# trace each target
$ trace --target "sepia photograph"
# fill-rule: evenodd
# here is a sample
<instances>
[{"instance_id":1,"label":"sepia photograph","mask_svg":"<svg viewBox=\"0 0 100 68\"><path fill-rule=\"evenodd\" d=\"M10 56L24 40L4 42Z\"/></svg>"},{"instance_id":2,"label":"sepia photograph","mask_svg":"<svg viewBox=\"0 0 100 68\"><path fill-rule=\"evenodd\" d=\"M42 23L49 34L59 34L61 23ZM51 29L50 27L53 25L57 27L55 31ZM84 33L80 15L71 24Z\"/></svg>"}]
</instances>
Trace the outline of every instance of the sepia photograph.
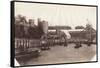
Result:
<instances>
[{"instance_id":1,"label":"sepia photograph","mask_svg":"<svg viewBox=\"0 0 100 68\"><path fill-rule=\"evenodd\" d=\"M14 47L14 60L15 66L20 66L39 65L43 65L62 64L83 63L93 62L97 62L97 55L98 57L97 50L98 46L97 45L97 30L98 32L97 25L97 6L95 5L87 5L69 4L51 3L37 2L13 1L14 5L14 10L13 8L14 14L14 20L11 24L15 25L14 26L14 42L12 42ZM20 65L17 65L18 64Z\"/></svg>"}]
</instances>

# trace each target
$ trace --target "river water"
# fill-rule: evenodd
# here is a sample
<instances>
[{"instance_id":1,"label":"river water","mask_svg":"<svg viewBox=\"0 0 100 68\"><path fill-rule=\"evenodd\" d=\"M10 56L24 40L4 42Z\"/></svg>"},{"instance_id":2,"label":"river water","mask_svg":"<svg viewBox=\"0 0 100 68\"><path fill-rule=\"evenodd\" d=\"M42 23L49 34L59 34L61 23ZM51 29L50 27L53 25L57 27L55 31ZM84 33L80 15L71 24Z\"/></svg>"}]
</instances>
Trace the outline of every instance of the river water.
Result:
<instances>
[{"instance_id":1,"label":"river water","mask_svg":"<svg viewBox=\"0 0 100 68\"><path fill-rule=\"evenodd\" d=\"M67 63L80 62L84 62L91 61L91 60L96 54L96 46L97 45L93 44L90 46L88 46L84 44L82 44L82 47L76 49L74 48L75 44L68 44L68 46L67 47L61 46L54 46L50 48L52 49L49 50L41 51L40 56L36 58L24 58L29 60L25 61L21 60L22 61L18 60L17 60L21 66L26 65L33 65L48 64L52 64L63 63Z\"/></svg>"}]
</instances>

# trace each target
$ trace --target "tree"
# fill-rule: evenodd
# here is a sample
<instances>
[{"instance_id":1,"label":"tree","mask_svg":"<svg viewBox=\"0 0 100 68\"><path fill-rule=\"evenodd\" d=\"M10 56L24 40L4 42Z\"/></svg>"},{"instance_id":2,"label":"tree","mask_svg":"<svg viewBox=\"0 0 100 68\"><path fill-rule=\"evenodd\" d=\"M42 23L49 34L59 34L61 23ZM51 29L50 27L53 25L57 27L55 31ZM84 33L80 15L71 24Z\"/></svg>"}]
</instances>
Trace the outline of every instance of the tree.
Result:
<instances>
[{"instance_id":1,"label":"tree","mask_svg":"<svg viewBox=\"0 0 100 68\"><path fill-rule=\"evenodd\" d=\"M66 30L72 29L70 26L50 26L47 28L52 29L68 29Z\"/></svg>"},{"instance_id":2,"label":"tree","mask_svg":"<svg viewBox=\"0 0 100 68\"><path fill-rule=\"evenodd\" d=\"M82 26L76 26L75 29L84 29L84 27Z\"/></svg>"},{"instance_id":3,"label":"tree","mask_svg":"<svg viewBox=\"0 0 100 68\"><path fill-rule=\"evenodd\" d=\"M93 25L89 23L92 23L87 19L86 19L88 23L87 22L85 30L90 32L94 32L96 30L91 26Z\"/></svg>"},{"instance_id":4,"label":"tree","mask_svg":"<svg viewBox=\"0 0 100 68\"><path fill-rule=\"evenodd\" d=\"M94 28L93 28L91 24L87 23L89 24L86 24L86 26L85 30L87 34L88 41L93 41L93 40L95 37L94 33L96 32Z\"/></svg>"},{"instance_id":5,"label":"tree","mask_svg":"<svg viewBox=\"0 0 100 68\"><path fill-rule=\"evenodd\" d=\"M68 30L73 28L69 27L71 26L66 26L66 30L67 28Z\"/></svg>"},{"instance_id":6,"label":"tree","mask_svg":"<svg viewBox=\"0 0 100 68\"><path fill-rule=\"evenodd\" d=\"M92 26L91 24L86 24L86 26L85 30L91 32L91 31L94 32L95 30Z\"/></svg>"},{"instance_id":7,"label":"tree","mask_svg":"<svg viewBox=\"0 0 100 68\"><path fill-rule=\"evenodd\" d=\"M22 22L24 23L22 24L27 24L27 22L26 17L19 14L20 15L15 16L15 23L18 24Z\"/></svg>"}]
</instances>

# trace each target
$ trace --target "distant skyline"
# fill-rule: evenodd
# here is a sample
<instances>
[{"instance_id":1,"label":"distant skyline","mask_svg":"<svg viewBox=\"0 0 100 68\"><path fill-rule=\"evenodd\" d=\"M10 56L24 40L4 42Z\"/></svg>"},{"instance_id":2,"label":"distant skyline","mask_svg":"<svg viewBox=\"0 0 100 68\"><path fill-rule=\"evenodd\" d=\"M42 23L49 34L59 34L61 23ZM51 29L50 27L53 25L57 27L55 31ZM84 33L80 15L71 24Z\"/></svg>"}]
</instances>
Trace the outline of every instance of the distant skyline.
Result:
<instances>
[{"instance_id":1,"label":"distant skyline","mask_svg":"<svg viewBox=\"0 0 100 68\"><path fill-rule=\"evenodd\" d=\"M15 5L15 15L16 17L19 13L20 14L24 16L26 16L27 19L34 19L36 24L37 24L37 18L41 18L41 20L45 20L49 22L47 23L51 26L58 26L56 25L60 26L58 25L65 26L72 26L70 27L75 28L75 26L82 26L86 27L84 26L88 23L92 24L93 28L96 29L96 7L81 6L67 5L61 5L47 4L31 3L16 2ZM87 20L88 18L88 22Z\"/></svg>"}]
</instances>

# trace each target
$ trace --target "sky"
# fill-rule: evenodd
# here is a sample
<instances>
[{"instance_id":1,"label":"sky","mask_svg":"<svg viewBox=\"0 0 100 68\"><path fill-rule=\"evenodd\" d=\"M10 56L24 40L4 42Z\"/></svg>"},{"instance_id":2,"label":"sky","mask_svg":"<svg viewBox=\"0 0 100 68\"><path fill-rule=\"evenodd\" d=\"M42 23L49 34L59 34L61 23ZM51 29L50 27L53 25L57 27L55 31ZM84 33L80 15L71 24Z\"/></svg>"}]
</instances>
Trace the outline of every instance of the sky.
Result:
<instances>
[{"instance_id":1,"label":"sky","mask_svg":"<svg viewBox=\"0 0 100 68\"><path fill-rule=\"evenodd\" d=\"M75 26L81 26L79 25L86 27L84 26L88 23L91 24L94 29L96 29L96 7L81 6L69 5L60 5L50 4L46 4L34 3L16 2L15 5L15 15L16 17L19 13L20 14L24 16L26 16L27 19L34 19L36 24L37 24L37 18L41 18L41 20L45 20L49 22L47 23L51 26L58 26L56 25L61 26L59 25L64 26L70 26L74 29Z\"/></svg>"}]
</instances>

